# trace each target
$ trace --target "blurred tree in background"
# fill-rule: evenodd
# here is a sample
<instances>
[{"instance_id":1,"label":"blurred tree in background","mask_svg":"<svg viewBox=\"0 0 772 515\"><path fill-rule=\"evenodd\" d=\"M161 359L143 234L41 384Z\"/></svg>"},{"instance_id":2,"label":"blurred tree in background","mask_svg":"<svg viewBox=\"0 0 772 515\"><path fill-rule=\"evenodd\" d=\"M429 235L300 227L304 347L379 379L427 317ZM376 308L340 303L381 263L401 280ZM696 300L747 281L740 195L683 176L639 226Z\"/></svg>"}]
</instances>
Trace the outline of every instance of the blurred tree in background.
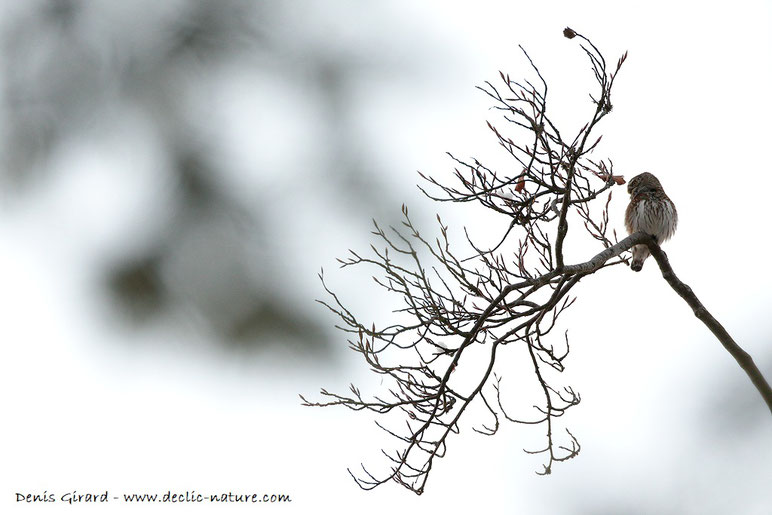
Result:
<instances>
[{"instance_id":1,"label":"blurred tree in background","mask_svg":"<svg viewBox=\"0 0 772 515\"><path fill-rule=\"evenodd\" d=\"M116 160L127 174L148 167L153 181L132 226L121 239L123 247L104 256L98 266L104 293L129 322L141 324L182 310L226 341L259 344L278 333L301 345L319 350L322 330L293 292L282 254L286 239L307 237L296 232L277 202L300 205L299 197L312 193L321 204L337 204L366 219L377 214L388 201L388 190L374 186L379 166L370 155L366 168L358 147L347 98L356 81L376 68L352 53L320 44L316 35L294 29L314 12L291 12L291 7L280 3L243 1L103 2L56 0L7 6L2 33L3 185L18 198L41 183L53 182L79 147L110 175ZM110 203L124 193L115 189L106 192L80 191L82 196L107 195Z\"/></svg>"}]
</instances>

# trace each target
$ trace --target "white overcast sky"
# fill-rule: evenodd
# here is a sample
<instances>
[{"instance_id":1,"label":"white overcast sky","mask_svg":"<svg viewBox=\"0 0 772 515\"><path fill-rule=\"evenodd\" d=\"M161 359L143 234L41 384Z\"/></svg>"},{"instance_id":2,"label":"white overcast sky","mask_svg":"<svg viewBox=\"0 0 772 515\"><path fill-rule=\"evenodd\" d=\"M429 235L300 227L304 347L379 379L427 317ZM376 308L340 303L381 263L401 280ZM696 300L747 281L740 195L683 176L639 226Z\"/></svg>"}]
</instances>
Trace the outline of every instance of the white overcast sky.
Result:
<instances>
[{"instance_id":1,"label":"white overcast sky","mask_svg":"<svg viewBox=\"0 0 772 515\"><path fill-rule=\"evenodd\" d=\"M767 514L772 506L772 420L746 377L648 262L640 275L620 267L581 281L579 301L566 317L573 339L568 378L584 399L566 418L584 448L577 459L555 467L552 477L536 477L539 462L522 453L518 427L486 439L467 428L450 442L448 457L436 463L425 494L418 497L393 484L365 494L352 483L345 469L378 458L378 449L391 446L366 413L300 408L297 393L313 396L321 386L339 390L368 376L355 356L343 357L345 367L327 371L282 353L239 364L204 344L180 340L179 333L156 329L137 334L115 328L105 317L88 281L91 254L109 244L113 228L128 223L131 200L81 204L82 188L116 188L95 169L76 171L20 201L5 193L0 217L0 387L2 391L0 510L6 513L82 513L89 507L15 504L15 493L83 491L139 492L243 490L291 494L291 505L258 505L260 513L525 513L574 514L619 513ZM386 164L387 183L429 216L437 208L403 185L418 182L417 169L447 178L452 167L444 152L504 162L484 123L495 118L486 98L473 87L505 71L516 77L530 72L516 46L525 46L552 87L554 115L574 131L591 108L586 96L591 71L576 43L561 37L565 25L589 36L612 62L626 50L630 55L615 85L614 110L601 127L604 138L597 155L613 158L617 172L629 178L642 171L655 172L680 211L678 232L665 248L677 273L767 373L772 377L772 280L768 270L772 161L769 156L772 110L772 4L763 1L703 2L335 1L285 3L278 31L287 31L298 48L311 44L330 48L362 63L363 71L348 98L361 144ZM307 135L310 122L296 102L304 94L298 82L257 75L253 89L222 86L227 99L261 115L233 122L231 140L246 162L269 163L277 174L243 179L240 187L268 187L283 174L306 178L310 164L294 154L297 147L277 134ZM350 285L333 258L366 241L367 219L360 224L361 234L335 233L334 206L313 204L313 189L300 184L296 194L276 201L277 216L293 217L289 225L309 236L288 242L289 263L311 302L321 294L314 275L322 265L331 283L355 299L367 299L369 285ZM93 513L215 513L202 506L92 506ZM274 154L251 155L247 147L250 133L276 137ZM442 207L447 220L473 229L490 221ZM152 172L128 182L127 198L152 189ZM612 204L612 222L621 234L625 194L620 187ZM6 28L18 8L7 2L1 13ZM241 513L253 507L224 506L217 513ZM260 104L256 91L276 96L268 107Z\"/></svg>"}]
</instances>

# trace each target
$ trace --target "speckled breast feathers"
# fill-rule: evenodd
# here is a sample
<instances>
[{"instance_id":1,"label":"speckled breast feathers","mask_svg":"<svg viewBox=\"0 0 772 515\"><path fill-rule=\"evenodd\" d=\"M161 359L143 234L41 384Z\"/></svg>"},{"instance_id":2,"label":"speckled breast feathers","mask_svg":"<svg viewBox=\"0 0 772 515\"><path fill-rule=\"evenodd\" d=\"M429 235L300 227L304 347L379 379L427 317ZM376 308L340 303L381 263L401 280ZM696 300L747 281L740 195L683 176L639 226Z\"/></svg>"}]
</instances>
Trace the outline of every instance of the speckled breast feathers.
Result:
<instances>
[{"instance_id":1,"label":"speckled breast feathers","mask_svg":"<svg viewBox=\"0 0 772 515\"><path fill-rule=\"evenodd\" d=\"M677 211L674 204L665 193L660 182L653 174L646 172L635 176L628 184L628 191L631 197L625 216L625 225L629 234L642 231L655 237L656 241L660 244L673 236L677 225ZM636 271L640 270L644 261L648 255L648 248L644 245L636 245L633 249L633 261L630 267Z\"/></svg>"}]
</instances>

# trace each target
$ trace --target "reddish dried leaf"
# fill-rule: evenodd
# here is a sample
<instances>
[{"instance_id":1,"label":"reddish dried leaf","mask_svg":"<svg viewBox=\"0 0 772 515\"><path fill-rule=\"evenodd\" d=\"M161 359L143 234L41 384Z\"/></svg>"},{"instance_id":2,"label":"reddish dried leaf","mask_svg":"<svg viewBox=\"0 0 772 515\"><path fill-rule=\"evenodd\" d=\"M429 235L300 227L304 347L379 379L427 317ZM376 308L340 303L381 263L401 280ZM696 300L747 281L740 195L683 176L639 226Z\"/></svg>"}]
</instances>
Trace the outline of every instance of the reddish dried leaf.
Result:
<instances>
[{"instance_id":1,"label":"reddish dried leaf","mask_svg":"<svg viewBox=\"0 0 772 515\"><path fill-rule=\"evenodd\" d=\"M520 193L520 192L524 191L525 185L524 176L522 173L518 178L518 180L514 188L516 192Z\"/></svg>"}]
</instances>

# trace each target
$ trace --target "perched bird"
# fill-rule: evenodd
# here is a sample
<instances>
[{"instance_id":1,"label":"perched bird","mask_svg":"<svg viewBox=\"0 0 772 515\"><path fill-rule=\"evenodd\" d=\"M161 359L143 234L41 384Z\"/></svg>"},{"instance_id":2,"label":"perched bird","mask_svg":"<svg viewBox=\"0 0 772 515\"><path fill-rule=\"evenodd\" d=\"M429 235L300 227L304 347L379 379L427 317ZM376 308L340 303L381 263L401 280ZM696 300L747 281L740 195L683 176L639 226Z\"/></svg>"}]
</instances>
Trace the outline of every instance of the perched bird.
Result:
<instances>
[{"instance_id":1,"label":"perched bird","mask_svg":"<svg viewBox=\"0 0 772 515\"><path fill-rule=\"evenodd\" d=\"M665 193L659 180L652 173L644 172L634 177L628 184L628 192L631 198L625 214L625 225L629 234L642 231L653 236L659 245L674 235L677 224L677 211L675 205ZM647 245L635 245L632 249L632 258L631 269L637 272L641 270L645 259L650 255Z\"/></svg>"}]
</instances>

